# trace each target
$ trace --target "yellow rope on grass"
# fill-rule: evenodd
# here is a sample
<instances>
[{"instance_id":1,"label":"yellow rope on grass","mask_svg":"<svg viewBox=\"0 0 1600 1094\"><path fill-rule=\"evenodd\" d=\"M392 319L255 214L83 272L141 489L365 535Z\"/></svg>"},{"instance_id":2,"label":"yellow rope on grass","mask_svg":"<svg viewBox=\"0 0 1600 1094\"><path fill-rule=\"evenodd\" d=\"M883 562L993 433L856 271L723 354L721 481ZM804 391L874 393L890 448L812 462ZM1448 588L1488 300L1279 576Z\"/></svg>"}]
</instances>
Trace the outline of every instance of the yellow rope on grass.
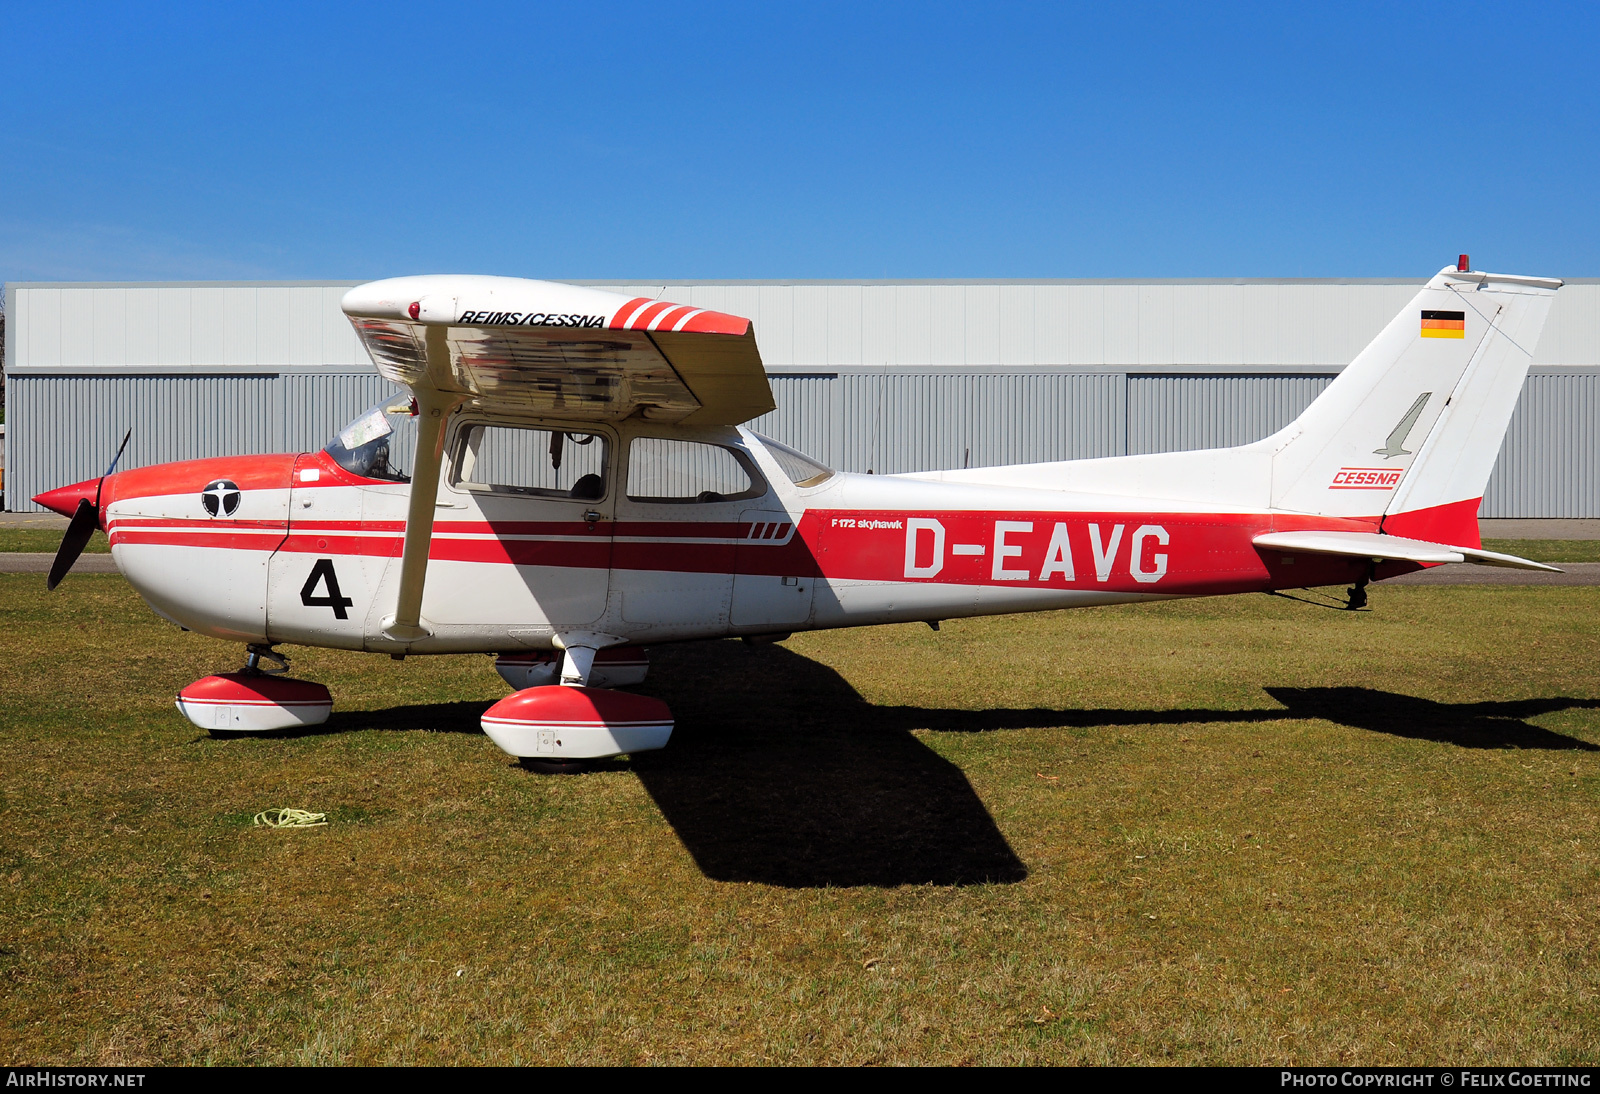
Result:
<instances>
[{"instance_id":1,"label":"yellow rope on grass","mask_svg":"<svg viewBox=\"0 0 1600 1094\"><path fill-rule=\"evenodd\" d=\"M327 822L327 814L310 812L305 810L289 808L266 810L254 815L254 825L272 828L292 828L325 826Z\"/></svg>"}]
</instances>

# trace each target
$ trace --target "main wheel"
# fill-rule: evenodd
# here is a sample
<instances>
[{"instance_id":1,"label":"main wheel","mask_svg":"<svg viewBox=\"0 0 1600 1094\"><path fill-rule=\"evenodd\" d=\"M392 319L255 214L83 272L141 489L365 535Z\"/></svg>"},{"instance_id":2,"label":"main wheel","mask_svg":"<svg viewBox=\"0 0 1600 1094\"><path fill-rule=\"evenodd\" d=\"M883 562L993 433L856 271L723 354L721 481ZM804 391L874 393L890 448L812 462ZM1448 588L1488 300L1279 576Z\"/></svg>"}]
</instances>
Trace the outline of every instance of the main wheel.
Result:
<instances>
[{"instance_id":1,"label":"main wheel","mask_svg":"<svg viewBox=\"0 0 1600 1094\"><path fill-rule=\"evenodd\" d=\"M588 769L589 761L582 760L524 757L519 760L520 766L527 770L544 774L578 774Z\"/></svg>"}]
</instances>

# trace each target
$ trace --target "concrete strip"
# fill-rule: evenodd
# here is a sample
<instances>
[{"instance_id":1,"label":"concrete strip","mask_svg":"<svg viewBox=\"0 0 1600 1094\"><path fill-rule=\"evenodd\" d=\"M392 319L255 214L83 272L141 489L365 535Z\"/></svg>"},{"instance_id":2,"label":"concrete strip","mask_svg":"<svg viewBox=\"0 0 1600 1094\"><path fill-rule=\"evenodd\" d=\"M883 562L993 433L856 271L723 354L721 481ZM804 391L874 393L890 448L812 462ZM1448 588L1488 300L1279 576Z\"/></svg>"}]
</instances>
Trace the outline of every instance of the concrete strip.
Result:
<instances>
[{"instance_id":1,"label":"concrete strip","mask_svg":"<svg viewBox=\"0 0 1600 1094\"><path fill-rule=\"evenodd\" d=\"M1544 539L1567 540L1600 540L1600 520L1594 519L1479 519L1480 535L1486 539Z\"/></svg>"},{"instance_id":2,"label":"concrete strip","mask_svg":"<svg viewBox=\"0 0 1600 1094\"><path fill-rule=\"evenodd\" d=\"M1381 581L1379 585L1511 585L1529 586L1538 585L1579 586L1600 585L1600 563L1558 563L1564 573L1553 573L1464 564L1451 564Z\"/></svg>"},{"instance_id":3,"label":"concrete strip","mask_svg":"<svg viewBox=\"0 0 1600 1094\"><path fill-rule=\"evenodd\" d=\"M44 574L48 573L54 557L53 553L17 552L0 552L0 573L31 573ZM109 553L84 553L74 564L71 573L100 574L114 574L119 573Z\"/></svg>"},{"instance_id":4,"label":"concrete strip","mask_svg":"<svg viewBox=\"0 0 1600 1094\"><path fill-rule=\"evenodd\" d=\"M63 530L68 526L69 518L52 513L0 513L0 529L56 529Z\"/></svg>"}]
</instances>

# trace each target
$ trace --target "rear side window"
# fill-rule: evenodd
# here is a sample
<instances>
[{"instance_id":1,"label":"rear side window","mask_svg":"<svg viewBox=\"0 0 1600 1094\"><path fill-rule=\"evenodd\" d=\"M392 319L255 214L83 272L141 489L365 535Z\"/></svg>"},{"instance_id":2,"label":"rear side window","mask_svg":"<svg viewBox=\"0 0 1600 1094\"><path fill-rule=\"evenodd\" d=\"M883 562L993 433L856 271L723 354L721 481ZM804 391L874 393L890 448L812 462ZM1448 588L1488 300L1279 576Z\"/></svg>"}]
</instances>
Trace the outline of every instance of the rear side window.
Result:
<instances>
[{"instance_id":1,"label":"rear side window","mask_svg":"<svg viewBox=\"0 0 1600 1094\"><path fill-rule=\"evenodd\" d=\"M660 438L637 438L632 441L629 452L627 495L630 500L653 502L719 502L759 497L765 493L765 484L754 471L747 458L731 449L719 445Z\"/></svg>"},{"instance_id":2,"label":"rear side window","mask_svg":"<svg viewBox=\"0 0 1600 1094\"><path fill-rule=\"evenodd\" d=\"M493 425L472 425L463 431L456 452L454 483L467 490L592 500L600 500L606 493L607 442L603 436L579 431L560 431Z\"/></svg>"},{"instance_id":3,"label":"rear side window","mask_svg":"<svg viewBox=\"0 0 1600 1094\"><path fill-rule=\"evenodd\" d=\"M754 434L785 473L796 486L807 487L820 484L832 476L835 472L826 465L789 446L760 434Z\"/></svg>"}]
</instances>

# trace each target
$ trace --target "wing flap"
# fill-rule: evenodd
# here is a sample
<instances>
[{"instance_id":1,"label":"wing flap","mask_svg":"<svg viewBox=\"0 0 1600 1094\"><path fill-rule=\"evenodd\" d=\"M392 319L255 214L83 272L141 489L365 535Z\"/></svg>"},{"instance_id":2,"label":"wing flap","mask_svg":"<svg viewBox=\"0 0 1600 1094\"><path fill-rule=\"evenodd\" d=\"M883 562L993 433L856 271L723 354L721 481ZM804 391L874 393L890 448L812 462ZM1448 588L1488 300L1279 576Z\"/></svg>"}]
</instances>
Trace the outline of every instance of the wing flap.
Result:
<instances>
[{"instance_id":1,"label":"wing flap","mask_svg":"<svg viewBox=\"0 0 1600 1094\"><path fill-rule=\"evenodd\" d=\"M1479 564L1551 572L1561 572L1558 568L1515 556L1473 548L1440 544L1377 533L1330 531L1293 531L1268 533L1253 538L1256 547L1272 550L1434 564L1468 562Z\"/></svg>"}]
</instances>

